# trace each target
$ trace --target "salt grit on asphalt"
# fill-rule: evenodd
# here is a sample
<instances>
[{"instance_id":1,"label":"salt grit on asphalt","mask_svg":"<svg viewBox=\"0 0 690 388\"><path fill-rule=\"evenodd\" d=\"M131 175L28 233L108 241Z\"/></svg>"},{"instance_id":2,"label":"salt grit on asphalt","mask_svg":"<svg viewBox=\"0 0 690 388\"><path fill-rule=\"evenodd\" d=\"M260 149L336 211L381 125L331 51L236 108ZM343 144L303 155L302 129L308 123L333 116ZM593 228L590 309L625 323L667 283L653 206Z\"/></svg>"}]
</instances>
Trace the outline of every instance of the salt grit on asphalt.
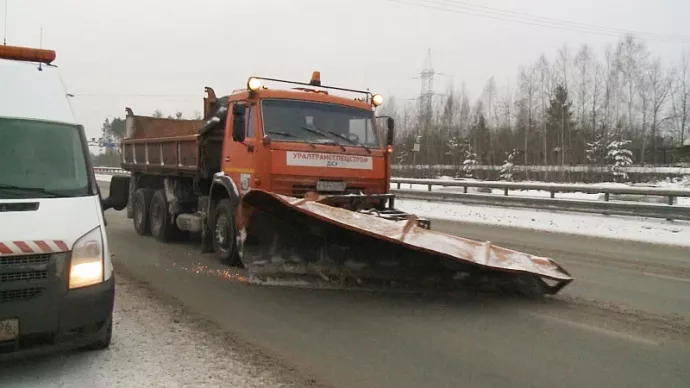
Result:
<instances>
[{"instance_id":1,"label":"salt grit on asphalt","mask_svg":"<svg viewBox=\"0 0 690 388\"><path fill-rule=\"evenodd\" d=\"M116 295L113 340L109 349L101 352L72 352L49 355L22 361L6 361L0 364L0 387L24 388L29 387L86 387L90 388L111 387L308 387L315 387L309 380L304 380L275 365L267 358L254 354L248 354L249 350L236 347L220 333L199 319L190 318L173 304L155 298L148 289L116 273Z\"/></svg>"}]
</instances>

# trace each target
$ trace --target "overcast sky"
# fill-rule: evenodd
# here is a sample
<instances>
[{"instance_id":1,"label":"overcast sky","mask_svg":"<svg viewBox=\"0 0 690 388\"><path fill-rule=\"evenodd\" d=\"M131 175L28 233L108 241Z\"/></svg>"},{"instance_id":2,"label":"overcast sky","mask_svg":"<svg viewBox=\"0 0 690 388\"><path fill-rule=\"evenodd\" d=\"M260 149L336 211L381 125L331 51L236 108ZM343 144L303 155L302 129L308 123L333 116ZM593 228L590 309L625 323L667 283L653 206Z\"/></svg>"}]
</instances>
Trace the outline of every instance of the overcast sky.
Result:
<instances>
[{"instance_id":1,"label":"overcast sky","mask_svg":"<svg viewBox=\"0 0 690 388\"><path fill-rule=\"evenodd\" d=\"M531 64L544 52L550 59L565 42L573 52L583 43L591 44L600 56L606 44L615 42L617 37L521 24L449 11L467 12L457 6L472 4L617 29L690 37L690 1L686 0L394 0L244 0L165 0L8 0L7 44L37 46L43 27L43 47L57 50L56 64L60 67L69 92L76 94L73 103L77 117L86 126L89 136L99 137L101 122L107 117L124 116L124 107L131 107L135 113L150 114L158 107L167 115L179 110L187 116L202 110L203 86L212 86L219 94L243 87L249 75L259 75L308 81L312 70L321 70L323 84L362 88L401 98L414 98L420 89L420 80L415 78L422 69L427 49L431 49L434 69L450 76L436 76L435 90L442 93L451 79L458 85L465 81L474 99L490 76L495 76L499 87L514 79L519 65ZM689 44L659 40L647 40L648 48L668 62L676 61Z\"/></svg>"}]
</instances>

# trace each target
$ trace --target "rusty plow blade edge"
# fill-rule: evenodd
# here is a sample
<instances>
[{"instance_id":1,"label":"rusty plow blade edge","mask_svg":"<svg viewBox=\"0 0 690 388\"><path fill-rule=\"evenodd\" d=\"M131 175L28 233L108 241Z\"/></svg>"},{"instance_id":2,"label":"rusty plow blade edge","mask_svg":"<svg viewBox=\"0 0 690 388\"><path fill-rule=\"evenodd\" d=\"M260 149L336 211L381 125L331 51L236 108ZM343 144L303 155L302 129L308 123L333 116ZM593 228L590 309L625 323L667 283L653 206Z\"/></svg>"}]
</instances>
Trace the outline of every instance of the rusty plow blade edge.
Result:
<instances>
[{"instance_id":1,"label":"rusty plow blade edge","mask_svg":"<svg viewBox=\"0 0 690 388\"><path fill-rule=\"evenodd\" d=\"M400 285L474 288L531 295L556 294L573 280L572 276L552 259L515 251L493 245L489 242L476 241L421 228L411 221L393 221L320 203L323 198L302 199L284 196L260 190L252 190L243 196L238 224L241 236L238 240L242 261L251 275L262 276L305 275L328 282L345 283L380 282Z\"/></svg>"}]
</instances>

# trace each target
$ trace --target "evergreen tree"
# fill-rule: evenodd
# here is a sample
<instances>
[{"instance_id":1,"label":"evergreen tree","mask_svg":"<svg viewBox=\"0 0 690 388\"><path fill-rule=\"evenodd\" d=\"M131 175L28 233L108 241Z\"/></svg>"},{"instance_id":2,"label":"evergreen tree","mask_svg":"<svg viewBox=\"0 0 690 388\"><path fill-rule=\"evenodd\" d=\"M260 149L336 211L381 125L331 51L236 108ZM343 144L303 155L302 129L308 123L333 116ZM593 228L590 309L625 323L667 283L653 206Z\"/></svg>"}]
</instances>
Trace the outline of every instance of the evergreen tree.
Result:
<instances>
[{"instance_id":1,"label":"evergreen tree","mask_svg":"<svg viewBox=\"0 0 690 388\"><path fill-rule=\"evenodd\" d=\"M567 87L562 84L558 84L554 90L547 113L546 137L547 148L545 149L550 152L549 159L549 164L569 164L568 153L568 146L569 134L571 130L576 125L573 119L572 102L569 100Z\"/></svg>"}]
</instances>

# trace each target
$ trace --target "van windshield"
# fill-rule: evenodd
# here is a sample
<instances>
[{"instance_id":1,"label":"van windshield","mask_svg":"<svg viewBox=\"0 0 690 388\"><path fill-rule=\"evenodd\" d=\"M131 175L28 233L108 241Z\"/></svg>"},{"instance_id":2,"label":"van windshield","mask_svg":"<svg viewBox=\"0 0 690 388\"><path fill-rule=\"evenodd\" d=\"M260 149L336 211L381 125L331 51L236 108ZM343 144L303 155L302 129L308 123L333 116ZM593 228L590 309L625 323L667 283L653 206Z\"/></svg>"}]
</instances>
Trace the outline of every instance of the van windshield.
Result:
<instances>
[{"instance_id":1,"label":"van windshield","mask_svg":"<svg viewBox=\"0 0 690 388\"><path fill-rule=\"evenodd\" d=\"M42 198L88 196L89 191L86 163L79 126L52 122L10 118L0 118L0 198L6 199L15 198Z\"/></svg>"}]
</instances>

